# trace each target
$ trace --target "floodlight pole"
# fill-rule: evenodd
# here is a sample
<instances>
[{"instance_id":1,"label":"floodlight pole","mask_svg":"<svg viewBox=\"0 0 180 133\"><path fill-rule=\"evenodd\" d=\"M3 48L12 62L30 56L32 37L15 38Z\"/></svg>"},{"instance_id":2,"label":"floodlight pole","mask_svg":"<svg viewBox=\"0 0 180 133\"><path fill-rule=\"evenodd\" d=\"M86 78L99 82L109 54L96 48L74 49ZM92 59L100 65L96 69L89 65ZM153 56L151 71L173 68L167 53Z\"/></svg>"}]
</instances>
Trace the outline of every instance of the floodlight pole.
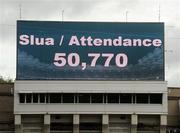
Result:
<instances>
[{"instance_id":1,"label":"floodlight pole","mask_svg":"<svg viewBox=\"0 0 180 133\"><path fill-rule=\"evenodd\" d=\"M128 20L128 11L126 11L126 23Z\"/></svg>"},{"instance_id":2,"label":"floodlight pole","mask_svg":"<svg viewBox=\"0 0 180 133\"><path fill-rule=\"evenodd\" d=\"M19 4L19 15L20 21L22 17L21 10L21 4Z\"/></svg>"},{"instance_id":3,"label":"floodlight pole","mask_svg":"<svg viewBox=\"0 0 180 133\"><path fill-rule=\"evenodd\" d=\"M64 19L64 10L62 10L62 23Z\"/></svg>"},{"instance_id":4,"label":"floodlight pole","mask_svg":"<svg viewBox=\"0 0 180 133\"><path fill-rule=\"evenodd\" d=\"M160 23L161 15L160 4L159 5L159 9L158 16L158 20Z\"/></svg>"}]
</instances>

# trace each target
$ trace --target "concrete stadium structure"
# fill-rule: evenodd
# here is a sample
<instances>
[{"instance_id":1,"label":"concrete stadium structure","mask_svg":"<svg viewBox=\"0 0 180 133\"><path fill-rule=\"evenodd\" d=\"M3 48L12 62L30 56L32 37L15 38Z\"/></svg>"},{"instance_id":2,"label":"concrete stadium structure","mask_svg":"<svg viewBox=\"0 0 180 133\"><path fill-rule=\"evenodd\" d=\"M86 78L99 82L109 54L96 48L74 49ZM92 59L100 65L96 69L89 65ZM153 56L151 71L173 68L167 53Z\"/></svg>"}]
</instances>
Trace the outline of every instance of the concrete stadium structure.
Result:
<instances>
[{"instance_id":1,"label":"concrete stadium structure","mask_svg":"<svg viewBox=\"0 0 180 133\"><path fill-rule=\"evenodd\" d=\"M154 82L150 81L147 82L143 81L15 81L14 103L15 125L16 133L40 132L51 133L91 133L132 133L166 133L167 117L167 83L159 81Z\"/></svg>"},{"instance_id":2,"label":"concrete stadium structure","mask_svg":"<svg viewBox=\"0 0 180 133\"><path fill-rule=\"evenodd\" d=\"M0 83L0 132L3 133L14 133L14 118L13 109L14 99L13 95L14 85L13 83Z\"/></svg>"},{"instance_id":3,"label":"concrete stadium structure","mask_svg":"<svg viewBox=\"0 0 180 133\"><path fill-rule=\"evenodd\" d=\"M0 132L7 133L12 133L15 131L14 128L13 106L14 96L13 98L14 84L12 83L0 83L0 101L1 106L0 111ZM175 133L180 132L180 89L176 87L169 87L168 90L168 107L167 124L166 129L167 127L167 133ZM72 114L62 114L57 116L55 115L51 115L51 119L59 119L60 124L62 120L67 122L69 117L69 121L72 121L73 117L73 116ZM111 118L110 119L116 119L117 121L119 117L120 120L120 117L124 119L124 117L121 113L121 115L110 115ZM39 115L41 118L41 128L45 128L45 124L43 124L44 118L42 117L46 114L41 114ZM22 114L20 120L22 120L21 118L31 116L37 117L39 116L35 113L33 116L31 112L29 115L24 115ZM149 120L149 121L153 119L150 119L152 115L147 115L147 113L145 117L145 115L141 115L142 117L139 119L145 118ZM72 124L71 124L69 129L72 130L73 126ZM82 118L86 116L85 115L81 115L81 119L84 119ZM102 115L100 115L100 119L102 122ZM92 115L88 115L92 118L94 116ZM21 124L21 129L22 127L22 122ZM74 117L78 117L79 116L74 116ZM140 115L140 114L138 115L139 117ZM116 124L116 121L114 120L115 122ZM137 123L140 124L140 122ZM149 118L147 117L150 116ZM61 116L61 121L60 119ZM140 121L142 120L137 120ZM18 128L18 123L17 126Z\"/></svg>"},{"instance_id":4,"label":"concrete stadium structure","mask_svg":"<svg viewBox=\"0 0 180 133\"><path fill-rule=\"evenodd\" d=\"M145 23L101 22L63 22L63 23L47 21L25 21L21 20L17 22L17 72L14 87L14 101L15 133L108 133L166 133L168 107L167 90L167 83L164 79L164 23L155 23L149 22Z\"/></svg>"}]
</instances>

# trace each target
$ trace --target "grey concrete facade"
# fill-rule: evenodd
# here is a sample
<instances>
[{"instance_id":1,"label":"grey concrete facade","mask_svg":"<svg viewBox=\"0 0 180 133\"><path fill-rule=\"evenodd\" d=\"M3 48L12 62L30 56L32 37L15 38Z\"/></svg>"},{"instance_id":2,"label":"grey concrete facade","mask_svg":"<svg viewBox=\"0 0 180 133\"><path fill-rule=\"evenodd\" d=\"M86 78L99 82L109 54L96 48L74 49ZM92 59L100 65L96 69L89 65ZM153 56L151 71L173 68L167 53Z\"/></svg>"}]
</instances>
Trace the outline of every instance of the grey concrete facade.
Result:
<instances>
[{"instance_id":1,"label":"grey concrete facade","mask_svg":"<svg viewBox=\"0 0 180 133\"><path fill-rule=\"evenodd\" d=\"M42 121L39 117L39 125L38 130L46 133L50 132L51 128L51 116L60 114L61 115L72 115L72 133L81 133L81 129L82 127L80 117L83 115L99 115L101 118L100 125L102 133L109 133L117 128L115 125L126 125L126 132L133 133L137 133L139 129L137 125L140 121L137 117L143 115L151 116L151 115L155 116L159 119L160 123L156 125L158 129L159 126L159 133L166 133L167 117L167 86L166 82L149 82L133 81L135 82L125 81L78 81L16 81L15 84L14 103L15 123L16 133L25 131L25 128L22 127L22 121L23 115L43 115L43 126L41 126ZM99 103L95 104L77 103L63 103L59 104L55 103L47 103L49 104L41 103L36 104L30 103L19 103L19 94L21 93L68 93L123 93L128 94L135 93L139 94L144 93L152 94L153 93L158 94L162 94L162 104L117 104ZM117 115L119 119L110 119L111 115ZM121 130L121 127L118 127L118 130ZM40 128L43 127L43 129Z\"/></svg>"},{"instance_id":2,"label":"grey concrete facade","mask_svg":"<svg viewBox=\"0 0 180 133\"><path fill-rule=\"evenodd\" d=\"M109 133L110 129L109 131L109 115L105 114L103 114L102 117L102 133ZM131 115L131 122L130 129L130 133L135 133L139 132L137 130L138 119L137 115L133 115L135 114ZM23 133L23 126L21 122L21 115L15 115L15 133ZM80 133L80 129L79 127L80 123L79 119L80 115L76 114L74 114L73 117L73 131L71 132L76 133ZM44 118L44 126L42 132L43 133L49 133L50 131L50 115L46 115L45 113ZM164 116L160 116L161 120L161 124L159 125L160 129L160 133L166 133L166 123L165 125L166 121L166 115L162 115Z\"/></svg>"}]
</instances>

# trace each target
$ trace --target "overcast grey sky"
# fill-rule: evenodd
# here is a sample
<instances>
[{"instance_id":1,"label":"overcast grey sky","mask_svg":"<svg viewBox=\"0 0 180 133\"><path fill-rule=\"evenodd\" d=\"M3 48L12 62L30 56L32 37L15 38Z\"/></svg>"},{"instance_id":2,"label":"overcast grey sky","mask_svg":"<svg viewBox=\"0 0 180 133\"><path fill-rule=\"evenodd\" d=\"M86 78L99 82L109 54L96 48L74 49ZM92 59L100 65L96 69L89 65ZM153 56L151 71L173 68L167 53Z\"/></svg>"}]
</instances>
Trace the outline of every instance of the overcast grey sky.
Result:
<instances>
[{"instance_id":1,"label":"overcast grey sky","mask_svg":"<svg viewBox=\"0 0 180 133\"><path fill-rule=\"evenodd\" d=\"M62 10L64 10L64 21L103 21L122 22L126 21L126 12L127 14L127 22L159 22L159 8L160 10L160 21L165 23L165 61L166 79L168 82L168 86L176 87L180 87L180 0L0 0L0 75L6 77L15 78L16 70L16 20L20 19L20 6L21 8L21 20L39 20L58 21L62 21Z\"/></svg>"}]
</instances>

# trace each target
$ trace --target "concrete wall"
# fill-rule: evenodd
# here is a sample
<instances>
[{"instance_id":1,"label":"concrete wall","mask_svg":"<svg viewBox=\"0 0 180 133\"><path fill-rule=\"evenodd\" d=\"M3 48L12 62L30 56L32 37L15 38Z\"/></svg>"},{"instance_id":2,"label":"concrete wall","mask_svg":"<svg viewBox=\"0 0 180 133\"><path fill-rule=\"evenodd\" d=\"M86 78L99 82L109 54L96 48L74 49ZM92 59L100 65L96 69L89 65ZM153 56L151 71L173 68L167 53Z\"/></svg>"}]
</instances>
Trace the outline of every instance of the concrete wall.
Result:
<instances>
[{"instance_id":1,"label":"concrete wall","mask_svg":"<svg viewBox=\"0 0 180 133\"><path fill-rule=\"evenodd\" d=\"M103 133L107 133L109 131L108 126L109 128L109 115L116 114L129 114L130 121L128 126L131 126L131 132L136 133L137 129L138 119L138 115L155 115L159 116L159 120L160 130L161 133L165 133L166 132L165 128L166 124L167 104L167 83L159 81L155 82L149 81L150 82L142 81L51 81L15 81L14 106L14 112L16 116L25 114L42 114L46 115L59 114L73 114L73 129L75 133L78 133L79 131L80 116L87 114L98 114L102 116L102 129ZM90 104L76 103L72 104L58 103L59 104L51 103L37 103L39 104L31 103L19 103L19 93L54 93L69 93L67 92L75 93L159 93L163 94L162 104L131 104L133 103L125 104L108 104L104 103L98 104ZM47 130L48 132L48 124L46 124ZM18 132L19 127L16 131Z\"/></svg>"},{"instance_id":2,"label":"concrete wall","mask_svg":"<svg viewBox=\"0 0 180 133\"><path fill-rule=\"evenodd\" d=\"M62 122L57 124L61 126L61 123L67 123L67 119L63 119L68 117L72 119L68 122L72 123L72 126L65 130L72 131L73 129L73 133L79 133L80 131L86 131L90 132L89 127L81 129L80 129L80 125L83 123L98 123L100 124L100 128L94 129L93 127L92 132L97 131L102 131L102 133L108 133L115 132L120 133L118 132L125 133L130 133L145 132L156 133L160 132L162 133L166 133L166 128L164 124L166 124L166 116L164 115L110 115L106 114L96 115L75 114L73 115L60 115L61 117L55 122ZM36 131L44 133L48 133L51 131L49 130L62 132L62 130L60 129L50 129L51 122L53 121L51 115L49 115L45 114L43 118L43 115L35 115L29 114L27 115L15 115L15 120L16 128L15 132L18 133L32 132ZM149 128L139 130L137 126L138 122L145 123L149 123L154 126L158 128L155 129Z\"/></svg>"},{"instance_id":3,"label":"concrete wall","mask_svg":"<svg viewBox=\"0 0 180 133\"><path fill-rule=\"evenodd\" d=\"M167 93L167 83L163 81L138 81L52 81L48 80L42 81L32 81L29 80L25 81L15 81L15 93L26 91L24 92L80 92L84 93L89 92L97 92L121 93L146 93L163 93L161 92Z\"/></svg>"},{"instance_id":4,"label":"concrete wall","mask_svg":"<svg viewBox=\"0 0 180 133\"><path fill-rule=\"evenodd\" d=\"M168 89L168 113L167 122L168 126L172 128L173 126L176 130L177 127L179 127L180 127L180 88L174 88L172 87ZM179 128L179 132L180 132L180 128Z\"/></svg>"},{"instance_id":5,"label":"concrete wall","mask_svg":"<svg viewBox=\"0 0 180 133\"><path fill-rule=\"evenodd\" d=\"M0 83L0 132L3 131L3 132L8 131L13 131L14 129L14 123L13 106L13 99L14 101L13 92L14 84L8 83Z\"/></svg>"},{"instance_id":6,"label":"concrete wall","mask_svg":"<svg viewBox=\"0 0 180 133\"><path fill-rule=\"evenodd\" d=\"M44 114L48 113L51 114L55 113L56 114L60 113L61 114L75 114L73 113L80 114L105 114L103 113L112 114L167 114L167 86L166 82L156 82L124 81L50 81L15 81L14 113L17 114ZM44 93L61 92L84 93L99 93L97 92L104 93L163 93L163 104L79 104L81 103L75 104L38 104L19 104L19 93L34 93Z\"/></svg>"}]
</instances>

